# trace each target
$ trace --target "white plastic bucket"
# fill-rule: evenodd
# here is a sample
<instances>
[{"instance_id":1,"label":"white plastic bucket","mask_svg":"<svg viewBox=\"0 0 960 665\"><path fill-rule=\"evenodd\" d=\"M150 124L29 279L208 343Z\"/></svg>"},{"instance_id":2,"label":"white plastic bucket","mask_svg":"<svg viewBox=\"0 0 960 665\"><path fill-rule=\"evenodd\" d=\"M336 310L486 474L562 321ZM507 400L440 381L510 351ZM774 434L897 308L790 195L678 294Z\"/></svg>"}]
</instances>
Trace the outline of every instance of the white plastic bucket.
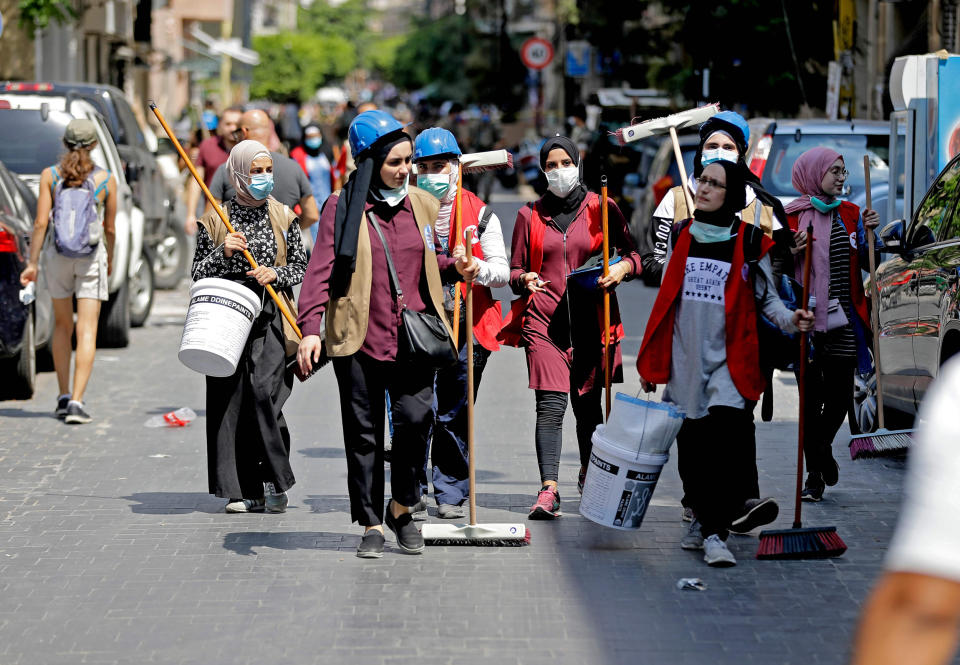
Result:
<instances>
[{"instance_id":1,"label":"white plastic bucket","mask_svg":"<svg viewBox=\"0 0 960 665\"><path fill-rule=\"evenodd\" d=\"M614 445L604 437L604 425L599 425L592 438L593 446L585 479L580 505L580 512L583 516L600 525L622 530L634 530L640 527L664 465L670 457L666 454L653 454L629 451Z\"/></svg>"},{"instance_id":2,"label":"white plastic bucket","mask_svg":"<svg viewBox=\"0 0 960 665\"><path fill-rule=\"evenodd\" d=\"M671 403L646 400L621 393L617 393L613 402L611 411L606 423L603 436L609 444L634 452L642 452L650 454L667 454L683 422L683 413Z\"/></svg>"},{"instance_id":3,"label":"white plastic bucket","mask_svg":"<svg viewBox=\"0 0 960 665\"><path fill-rule=\"evenodd\" d=\"M196 281L190 291L190 303L184 327L178 356L180 361L190 369L209 376L224 377L234 374L254 321L261 311L261 300L254 291L235 282L217 278L207 278Z\"/></svg>"}]
</instances>

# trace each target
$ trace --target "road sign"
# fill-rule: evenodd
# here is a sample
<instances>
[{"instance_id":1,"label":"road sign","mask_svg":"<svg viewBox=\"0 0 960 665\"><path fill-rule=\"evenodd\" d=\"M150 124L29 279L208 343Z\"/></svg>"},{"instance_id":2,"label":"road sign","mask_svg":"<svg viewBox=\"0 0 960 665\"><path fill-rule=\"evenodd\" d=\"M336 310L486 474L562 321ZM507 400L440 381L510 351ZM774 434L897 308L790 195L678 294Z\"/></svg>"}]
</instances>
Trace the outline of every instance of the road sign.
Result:
<instances>
[{"instance_id":1,"label":"road sign","mask_svg":"<svg viewBox=\"0 0 960 665\"><path fill-rule=\"evenodd\" d=\"M525 41L521 47L520 54L522 60L526 66L532 69L539 70L543 69L549 65L552 61L554 56L554 50L551 44L547 41L538 37L534 37Z\"/></svg>"},{"instance_id":2,"label":"road sign","mask_svg":"<svg viewBox=\"0 0 960 665\"><path fill-rule=\"evenodd\" d=\"M583 41L569 41L566 46L566 54L565 63L566 75L572 77L584 77L588 75L590 70L591 56L591 48L589 42Z\"/></svg>"}]
</instances>

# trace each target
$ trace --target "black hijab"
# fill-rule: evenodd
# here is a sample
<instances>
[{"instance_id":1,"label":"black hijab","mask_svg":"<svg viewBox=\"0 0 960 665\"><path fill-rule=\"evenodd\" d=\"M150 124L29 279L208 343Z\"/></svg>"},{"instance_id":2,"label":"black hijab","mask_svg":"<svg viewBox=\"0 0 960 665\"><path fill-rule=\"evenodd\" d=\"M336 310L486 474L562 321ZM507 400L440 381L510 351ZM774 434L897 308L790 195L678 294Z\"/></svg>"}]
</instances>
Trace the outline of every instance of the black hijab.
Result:
<instances>
[{"instance_id":1,"label":"black hijab","mask_svg":"<svg viewBox=\"0 0 960 665\"><path fill-rule=\"evenodd\" d=\"M338 199L335 218L334 239L334 250L335 254L333 274L331 281L333 297L340 297L345 291L356 266L356 256L360 225L363 220L365 205L368 200L386 207L382 200L371 197L377 190L384 187L379 172L389 152L394 146L403 141L410 141L410 137L401 128L382 137L356 157L356 170L351 174Z\"/></svg>"},{"instance_id":2,"label":"black hijab","mask_svg":"<svg viewBox=\"0 0 960 665\"><path fill-rule=\"evenodd\" d=\"M722 160L713 163L708 166L718 165L724 169L726 176L726 182L724 192L724 201L720 208L714 211L707 211L697 208L694 213L694 218L698 221L717 226L731 226L737 219L736 215L746 206L745 183L739 165Z\"/></svg>"},{"instance_id":3,"label":"black hijab","mask_svg":"<svg viewBox=\"0 0 960 665\"><path fill-rule=\"evenodd\" d=\"M540 203L543 214L552 219L561 230L565 231L576 217L578 211L588 191L582 180L581 173L581 182L563 198L559 197L548 190L541 198ZM544 170L549 153L554 149L561 148L569 155L575 166L580 167L580 157L579 150L576 145L571 139L559 135L546 139L540 150L540 169Z\"/></svg>"},{"instance_id":4,"label":"black hijab","mask_svg":"<svg viewBox=\"0 0 960 665\"><path fill-rule=\"evenodd\" d=\"M766 191L761 184L760 180L749 168L745 160L748 145L741 130L733 124L714 117L703 123L699 130L700 140L694 158L694 178L699 177L703 171L703 167L701 163L703 147L708 138L713 134L719 131L728 134L737 146L738 158L737 164L745 185L749 185L754 190L755 194L762 204L772 208L773 213L784 229L788 226L787 217L782 202L775 196Z\"/></svg>"}]
</instances>

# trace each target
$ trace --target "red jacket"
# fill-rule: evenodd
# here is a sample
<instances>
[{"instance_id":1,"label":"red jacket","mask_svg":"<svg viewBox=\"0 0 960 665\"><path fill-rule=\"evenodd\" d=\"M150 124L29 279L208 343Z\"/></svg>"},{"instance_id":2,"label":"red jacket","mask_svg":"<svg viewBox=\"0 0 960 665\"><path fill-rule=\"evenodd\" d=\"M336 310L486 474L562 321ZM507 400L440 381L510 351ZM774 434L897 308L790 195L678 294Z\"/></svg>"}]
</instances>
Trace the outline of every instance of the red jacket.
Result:
<instances>
[{"instance_id":1,"label":"red jacket","mask_svg":"<svg viewBox=\"0 0 960 665\"><path fill-rule=\"evenodd\" d=\"M740 221L729 274L724 289L725 327L727 365L735 386L745 399L757 401L766 387L766 381L760 368L755 292L744 252L745 233L753 226ZM649 319L646 328L637 361L638 372L645 380L659 384L667 383L670 377L673 331L677 303L683 283L686 263L691 243L689 228L685 227L680 231ZM761 236L759 260L775 245L771 239Z\"/></svg>"},{"instance_id":2,"label":"red jacket","mask_svg":"<svg viewBox=\"0 0 960 665\"><path fill-rule=\"evenodd\" d=\"M867 302L860 273L861 269L858 244L860 213L859 207L852 203L843 200L839 207L839 216L850 239L849 248L849 280L851 299L851 303L865 328L869 330L871 325ZM799 228L799 213L788 215L788 224L792 232L797 232ZM801 261L802 255L798 254L796 260ZM829 237L825 240L829 243Z\"/></svg>"},{"instance_id":3,"label":"red jacket","mask_svg":"<svg viewBox=\"0 0 960 665\"><path fill-rule=\"evenodd\" d=\"M499 350L500 346L497 337L501 327L502 313L500 302L492 296L491 290L487 287L474 284L473 289L473 307L474 335L481 346L490 351ZM486 204L470 191L463 190L461 197L462 240L466 243L466 230L473 230L475 241L472 245L472 255L478 259L484 258L480 241L477 237L480 214ZM453 248L456 243L453 235L455 226L456 206L453 207L449 226L448 247ZM461 296L466 299L466 283L460 283Z\"/></svg>"}]
</instances>

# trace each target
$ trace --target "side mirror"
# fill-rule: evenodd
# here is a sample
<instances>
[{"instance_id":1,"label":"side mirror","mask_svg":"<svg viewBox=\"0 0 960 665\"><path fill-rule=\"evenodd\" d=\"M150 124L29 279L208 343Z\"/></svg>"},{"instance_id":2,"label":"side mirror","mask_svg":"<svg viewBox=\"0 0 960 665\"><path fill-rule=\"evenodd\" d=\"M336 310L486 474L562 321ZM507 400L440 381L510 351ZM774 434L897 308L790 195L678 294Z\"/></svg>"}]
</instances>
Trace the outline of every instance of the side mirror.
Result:
<instances>
[{"instance_id":1,"label":"side mirror","mask_svg":"<svg viewBox=\"0 0 960 665\"><path fill-rule=\"evenodd\" d=\"M888 223L879 230L878 236L885 248L883 249L898 252L903 252L906 248L904 242L905 227L906 223L904 219L897 219Z\"/></svg>"},{"instance_id":2,"label":"side mirror","mask_svg":"<svg viewBox=\"0 0 960 665\"><path fill-rule=\"evenodd\" d=\"M140 171L140 167L136 164L128 161L125 165L125 175L127 182L131 184L139 179Z\"/></svg>"}]
</instances>

